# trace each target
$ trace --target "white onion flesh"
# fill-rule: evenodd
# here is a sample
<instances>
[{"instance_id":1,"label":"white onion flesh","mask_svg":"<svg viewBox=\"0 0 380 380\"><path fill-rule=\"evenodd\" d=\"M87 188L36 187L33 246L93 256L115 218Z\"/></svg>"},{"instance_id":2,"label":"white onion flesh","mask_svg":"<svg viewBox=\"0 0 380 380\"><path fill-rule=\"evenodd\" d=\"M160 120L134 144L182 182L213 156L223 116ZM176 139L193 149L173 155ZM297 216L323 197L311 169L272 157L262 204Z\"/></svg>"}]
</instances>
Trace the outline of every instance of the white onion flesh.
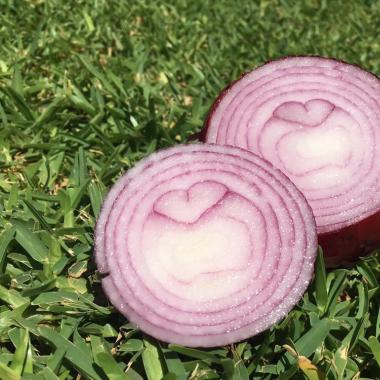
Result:
<instances>
[{"instance_id":1,"label":"white onion flesh","mask_svg":"<svg viewBox=\"0 0 380 380\"><path fill-rule=\"evenodd\" d=\"M206 142L240 147L251 151L266 159L286 174L302 192L311 206L316 219L317 231L320 236L338 232L380 212L380 79L356 66L334 60L316 57L289 57L271 62L245 75L223 91L212 107L203 134ZM354 240L357 248L362 244L373 244L380 236L364 236L361 242L350 230L342 240ZM380 217L373 218L380 229Z\"/></svg>"},{"instance_id":2,"label":"white onion flesh","mask_svg":"<svg viewBox=\"0 0 380 380\"><path fill-rule=\"evenodd\" d=\"M190 346L218 346L238 341L263 331L285 316L302 296L312 276L317 243L315 222L310 208L302 195L288 178L266 161L251 153L238 148L204 144L195 144L170 148L151 155L126 173L112 188L105 201L96 228L96 260L100 272L104 274L103 287L110 300L118 310L145 332L164 341Z\"/></svg>"},{"instance_id":3,"label":"white onion flesh","mask_svg":"<svg viewBox=\"0 0 380 380\"><path fill-rule=\"evenodd\" d=\"M312 57L291 57L271 62L245 75L229 87L219 98L212 109L206 125L206 142L237 146L251 151L266 159L286 174L303 193L313 209L319 233L328 233L348 226L373 214L380 209L380 79L356 66L331 59Z\"/></svg>"}]
</instances>

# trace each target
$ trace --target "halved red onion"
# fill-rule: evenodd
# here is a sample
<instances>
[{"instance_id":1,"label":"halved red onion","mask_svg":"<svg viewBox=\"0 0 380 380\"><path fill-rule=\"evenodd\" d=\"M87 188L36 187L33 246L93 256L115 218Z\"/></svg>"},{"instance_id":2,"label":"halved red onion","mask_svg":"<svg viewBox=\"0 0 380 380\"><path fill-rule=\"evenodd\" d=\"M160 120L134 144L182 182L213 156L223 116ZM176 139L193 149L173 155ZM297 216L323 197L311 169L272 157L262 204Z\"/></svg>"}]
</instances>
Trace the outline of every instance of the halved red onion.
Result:
<instances>
[{"instance_id":1,"label":"halved red onion","mask_svg":"<svg viewBox=\"0 0 380 380\"><path fill-rule=\"evenodd\" d=\"M245 150L209 144L196 144L176 147L158 152L141 161L115 184L105 200L96 228L96 259L99 270L104 273L103 288L116 308L145 332L164 341L190 346L216 346L235 342L263 331L286 315L302 296L312 276L317 243L315 222L310 208L303 196L288 178L263 159Z\"/></svg>"},{"instance_id":2,"label":"halved red onion","mask_svg":"<svg viewBox=\"0 0 380 380\"><path fill-rule=\"evenodd\" d=\"M266 159L286 174L302 192L312 207L316 220L320 242L327 256L328 264L335 265L355 258L366 249L371 249L380 243L380 79L356 66L331 59L315 57L289 57L284 59L271 62L245 75L223 91L213 105L203 131L203 137L206 142L231 145L248 149Z\"/></svg>"}]
</instances>

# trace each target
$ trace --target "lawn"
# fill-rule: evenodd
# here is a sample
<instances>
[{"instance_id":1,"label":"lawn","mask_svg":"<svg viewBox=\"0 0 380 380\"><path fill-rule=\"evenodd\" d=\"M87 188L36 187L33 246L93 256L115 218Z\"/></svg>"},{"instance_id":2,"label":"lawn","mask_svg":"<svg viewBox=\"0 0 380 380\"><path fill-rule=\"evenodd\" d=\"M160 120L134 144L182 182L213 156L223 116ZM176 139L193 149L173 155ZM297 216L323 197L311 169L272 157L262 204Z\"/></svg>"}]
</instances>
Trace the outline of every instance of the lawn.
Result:
<instances>
[{"instance_id":1,"label":"lawn","mask_svg":"<svg viewBox=\"0 0 380 380\"><path fill-rule=\"evenodd\" d=\"M362 259L354 268L325 271L323 261L319 255L315 278L301 302L282 322L270 330L238 344L207 350L190 349L157 341L134 329L104 298L93 258L93 230L104 195L119 176L141 158L158 149L183 142L200 129L210 104L223 87L242 73L266 61L286 55L305 54L331 56L358 64L380 76L380 1L314 0L230 1L192 0L171 1L43 0L0 0L0 380L107 379L111 380L258 379L380 379L380 314L379 310L380 254Z\"/></svg>"}]
</instances>

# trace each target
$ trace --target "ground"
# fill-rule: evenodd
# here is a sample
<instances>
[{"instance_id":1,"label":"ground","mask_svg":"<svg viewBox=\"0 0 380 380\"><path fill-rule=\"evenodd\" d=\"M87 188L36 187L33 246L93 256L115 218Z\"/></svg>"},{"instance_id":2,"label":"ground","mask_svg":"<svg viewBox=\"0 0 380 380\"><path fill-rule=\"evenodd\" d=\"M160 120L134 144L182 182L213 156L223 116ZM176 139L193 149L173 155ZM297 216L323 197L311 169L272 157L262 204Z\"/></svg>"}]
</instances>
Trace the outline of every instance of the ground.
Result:
<instances>
[{"instance_id":1,"label":"ground","mask_svg":"<svg viewBox=\"0 0 380 380\"><path fill-rule=\"evenodd\" d=\"M190 1L22 0L0 0L0 378L5 380L102 379L171 379L380 379L379 254L363 259L355 267L325 272L321 255L317 264L315 278L301 302L282 322L267 332L238 344L211 350L198 350L160 343L137 331L108 304L101 291L100 282L93 260L93 228L105 193L120 175L138 160L159 148L183 142L200 129L210 104L221 89L243 72L265 62L285 55L304 54L331 56L349 61L380 75L380 1L313 0L221 1L197 0Z\"/></svg>"}]
</instances>

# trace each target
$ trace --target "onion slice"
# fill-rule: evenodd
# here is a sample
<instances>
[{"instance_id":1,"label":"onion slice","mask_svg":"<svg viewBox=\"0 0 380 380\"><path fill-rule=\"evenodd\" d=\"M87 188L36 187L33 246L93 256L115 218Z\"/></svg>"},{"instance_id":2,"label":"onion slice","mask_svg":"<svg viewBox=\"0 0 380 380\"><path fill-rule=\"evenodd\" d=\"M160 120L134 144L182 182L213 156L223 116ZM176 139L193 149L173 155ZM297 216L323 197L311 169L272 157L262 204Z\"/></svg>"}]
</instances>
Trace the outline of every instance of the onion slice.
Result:
<instances>
[{"instance_id":1,"label":"onion slice","mask_svg":"<svg viewBox=\"0 0 380 380\"><path fill-rule=\"evenodd\" d=\"M317 244L315 222L310 208L303 196L287 177L263 159L243 149L207 144L194 144L174 147L151 155L126 173L112 188L105 201L96 228L96 261L100 272L104 274L103 287L114 306L132 322L147 333L163 341L190 346L210 347L232 343L259 333L284 317L302 296L312 276Z\"/></svg>"},{"instance_id":2,"label":"onion slice","mask_svg":"<svg viewBox=\"0 0 380 380\"><path fill-rule=\"evenodd\" d=\"M352 260L365 250L371 249L380 244L380 79L358 67L340 61L316 57L290 57L271 62L245 75L222 92L211 109L203 131L203 137L205 142L237 146L247 149L266 159L286 174L302 192L310 204L316 219L319 240L327 256L328 265L336 265Z\"/></svg>"}]
</instances>

